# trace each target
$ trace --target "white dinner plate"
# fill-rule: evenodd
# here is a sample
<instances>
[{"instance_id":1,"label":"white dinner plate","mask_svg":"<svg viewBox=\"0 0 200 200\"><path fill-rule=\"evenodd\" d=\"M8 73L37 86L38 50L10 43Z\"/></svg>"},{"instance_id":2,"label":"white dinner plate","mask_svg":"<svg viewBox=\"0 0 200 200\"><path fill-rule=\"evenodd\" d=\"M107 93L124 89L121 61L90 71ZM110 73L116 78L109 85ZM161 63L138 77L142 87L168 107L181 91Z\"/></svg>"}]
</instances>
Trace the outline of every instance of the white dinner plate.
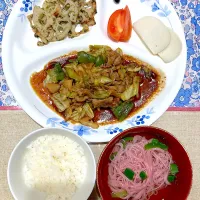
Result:
<instances>
[{"instance_id":1,"label":"white dinner plate","mask_svg":"<svg viewBox=\"0 0 200 200\"><path fill-rule=\"evenodd\" d=\"M34 36L26 16L31 13L34 4L40 5L44 2L40 1L20 0L16 4L8 20L3 37L2 59L4 72L9 86L13 94L20 105L27 113L31 118L44 127L61 127L80 135L88 142L104 142L108 141L119 132L130 127L142 125L150 125L154 122L165 112L172 102L180 89L186 66L186 44L183 29L178 17L170 2L163 0L121 0L121 4L116 4L111 0L97 0L97 13L95 17L96 21L96 25L90 28L89 32L73 39L68 38L62 41L54 42L42 47L37 46L37 40ZM51 110L40 100L31 87L30 80L31 73L42 70L45 64L52 59L72 51L77 50L87 49L90 44L106 44L113 48L121 47L124 52L147 62L156 68L162 70L166 76L166 84L164 89L157 95L155 99L135 115L123 122L109 125L101 126L96 130L79 124L75 125L65 121L58 115ZM124 7L127 5L129 6L133 22L144 16L154 16L158 18L167 26L173 29L181 39L183 48L180 56L173 62L166 64L158 57L153 55L148 51L133 30L131 38L128 43L117 43L110 40L107 35L107 23L110 15L116 10Z\"/></svg>"}]
</instances>

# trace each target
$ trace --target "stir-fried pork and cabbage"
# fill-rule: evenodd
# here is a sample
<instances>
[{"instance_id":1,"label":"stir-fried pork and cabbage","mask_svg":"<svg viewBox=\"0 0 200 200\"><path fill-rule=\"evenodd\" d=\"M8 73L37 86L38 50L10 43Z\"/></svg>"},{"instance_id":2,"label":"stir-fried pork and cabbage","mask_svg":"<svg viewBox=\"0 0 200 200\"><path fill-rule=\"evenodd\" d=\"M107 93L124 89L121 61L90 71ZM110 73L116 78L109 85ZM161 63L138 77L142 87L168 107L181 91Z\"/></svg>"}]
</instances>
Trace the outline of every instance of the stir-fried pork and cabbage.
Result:
<instances>
[{"instance_id":1,"label":"stir-fried pork and cabbage","mask_svg":"<svg viewBox=\"0 0 200 200\"><path fill-rule=\"evenodd\" d=\"M63 116L65 120L69 120L72 122L78 123L95 128L98 128L100 123L110 123L114 121L122 121L146 103L159 89L163 81L160 74L152 70L151 66L131 56L124 55L121 49L112 50L109 46L91 45L88 52L84 51L76 52L60 57L49 62L42 71L33 74L31 78L31 83L33 88L42 100L50 107Z\"/></svg>"}]
</instances>

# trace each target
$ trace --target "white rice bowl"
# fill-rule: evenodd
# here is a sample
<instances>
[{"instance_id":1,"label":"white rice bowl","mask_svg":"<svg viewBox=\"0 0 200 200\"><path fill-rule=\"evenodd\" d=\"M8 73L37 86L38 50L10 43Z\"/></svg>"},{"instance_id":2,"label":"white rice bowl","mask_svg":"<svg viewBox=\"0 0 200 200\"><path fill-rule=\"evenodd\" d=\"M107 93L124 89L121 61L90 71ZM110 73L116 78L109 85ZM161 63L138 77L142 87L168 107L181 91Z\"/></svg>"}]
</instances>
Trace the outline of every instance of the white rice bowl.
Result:
<instances>
[{"instance_id":1,"label":"white rice bowl","mask_svg":"<svg viewBox=\"0 0 200 200\"><path fill-rule=\"evenodd\" d=\"M87 200L93 189L95 183L96 173L96 165L94 157L90 148L80 137L63 129L53 128L48 128L44 129L41 129L30 134L21 140L12 153L9 161L7 174L8 176L8 181L11 192L16 200L81 200Z\"/></svg>"}]
</instances>

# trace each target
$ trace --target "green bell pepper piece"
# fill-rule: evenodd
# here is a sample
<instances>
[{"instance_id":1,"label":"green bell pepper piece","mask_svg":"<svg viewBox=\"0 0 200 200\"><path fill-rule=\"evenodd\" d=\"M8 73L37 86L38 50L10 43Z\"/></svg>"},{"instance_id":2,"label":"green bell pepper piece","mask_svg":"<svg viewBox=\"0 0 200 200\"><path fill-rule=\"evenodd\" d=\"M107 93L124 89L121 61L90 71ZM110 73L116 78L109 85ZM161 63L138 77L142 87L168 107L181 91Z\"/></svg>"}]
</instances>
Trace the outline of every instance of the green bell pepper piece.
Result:
<instances>
[{"instance_id":1,"label":"green bell pepper piece","mask_svg":"<svg viewBox=\"0 0 200 200\"><path fill-rule=\"evenodd\" d=\"M87 52L82 51L80 52L78 52L78 57L77 58L79 63L95 63L96 61L96 57L92 55L85 53Z\"/></svg>"},{"instance_id":2,"label":"green bell pepper piece","mask_svg":"<svg viewBox=\"0 0 200 200\"><path fill-rule=\"evenodd\" d=\"M96 67L100 66L105 63L104 59L102 55L100 55L96 57L95 65Z\"/></svg>"},{"instance_id":3,"label":"green bell pepper piece","mask_svg":"<svg viewBox=\"0 0 200 200\"><path fill-rule=\"evenodd\" d=\"M135 176L134 170L133 172L130 168L126 168L123 173L129 180L133 180L134 174Z\"/></svg>"},{"instance_id":4,"label":"green bell pepper piece","mask_svg":"<svg viewBox=\"0 0 200 200\"><path fill-rule=\"evenodd\" d=\"M119 121L123 121L128 115L130 113L134 106L133 102L124 102L122 103L117 106L113 108L112 109L113 112L115 116Z\"/></svg>"}]
</instances>

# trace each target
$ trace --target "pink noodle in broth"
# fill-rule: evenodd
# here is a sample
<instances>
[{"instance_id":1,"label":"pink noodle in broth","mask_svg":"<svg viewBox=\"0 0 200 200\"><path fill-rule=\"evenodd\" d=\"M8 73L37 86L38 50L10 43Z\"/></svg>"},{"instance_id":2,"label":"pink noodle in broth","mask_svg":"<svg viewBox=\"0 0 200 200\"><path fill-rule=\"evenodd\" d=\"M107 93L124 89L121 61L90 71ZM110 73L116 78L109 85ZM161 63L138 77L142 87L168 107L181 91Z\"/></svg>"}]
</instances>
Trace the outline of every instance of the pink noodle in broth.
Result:
<instances>
[{"instance_id":1,"label":"pink noodle in broth","mask_svg":"<svg viewBox=\"0 0 200 200\"><path fill-rule=\"evenodd\" d=\"M116 144L112 152L117 152L117 154L114 158L109 164L108 171L108 183L111 191L115 193L123 190L127 190L127 196L120 199L139 200L144 200L149 199L151 195L156 194L158 190L165 187L170 184L167 179L170 171L170 164L173 163L171 154L169 152L159 148L155 148L147 150L145 150L144 146L152 141L148 140L144 137L138 136L134 136L133 141L127 143L125 150L121 142ZM130 168L134 173L134 180L129 180L123 173L126 168ZM140 171L144 171L148 177L143 181L140 176Z\"/></svg>"}]
</instances>

